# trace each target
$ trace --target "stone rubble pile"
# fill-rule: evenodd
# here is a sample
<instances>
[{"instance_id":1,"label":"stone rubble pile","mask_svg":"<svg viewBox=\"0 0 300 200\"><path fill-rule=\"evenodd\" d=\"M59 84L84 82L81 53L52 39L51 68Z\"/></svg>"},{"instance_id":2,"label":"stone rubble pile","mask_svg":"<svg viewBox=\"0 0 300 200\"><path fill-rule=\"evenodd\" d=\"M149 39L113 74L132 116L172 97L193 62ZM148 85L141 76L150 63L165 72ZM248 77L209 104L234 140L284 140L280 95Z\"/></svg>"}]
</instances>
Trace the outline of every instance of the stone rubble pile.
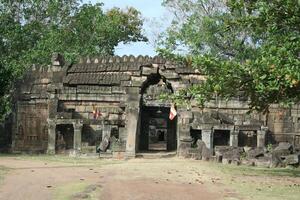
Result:
<instances>
[{"instance_id":1,"label":"stone rubble pile","mask_svg":"<svg viewBox=\"0 0 300 200\"><path fill-rule=\"evenodd\" d=\"M211 161L219 163L228 164L242 165L264 167L270 168L281 167L299 167L300 163L300 149L295 147L291 144L286 142L282 142L273 148L265 148L243 147L221 146L216 146L214 149L214 153L209 150L205 145L203 141L199 140L198 139L196 148L190 148L189 153L183 156L185 158L190 158L198 160L202 160Z\"/></svg>"}]
</instances>

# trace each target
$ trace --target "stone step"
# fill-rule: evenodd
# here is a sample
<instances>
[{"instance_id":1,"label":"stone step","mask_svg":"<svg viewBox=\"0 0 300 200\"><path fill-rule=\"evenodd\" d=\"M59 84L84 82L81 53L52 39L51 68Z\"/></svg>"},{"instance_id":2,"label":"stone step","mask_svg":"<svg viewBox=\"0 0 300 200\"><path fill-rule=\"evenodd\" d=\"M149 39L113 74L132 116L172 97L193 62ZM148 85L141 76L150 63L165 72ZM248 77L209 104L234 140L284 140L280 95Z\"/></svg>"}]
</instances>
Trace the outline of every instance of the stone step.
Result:
<instances>
[{"instance_id":1,"label":"stone step","mask_svg":"<svg viewBox=\"0 0 300 200\"><path fill-rule=\"evenodd\" d=\"M155 152L152 151L148 152L140 152L136 154L136 158L152 159L165 158L169 158L174 157L178 154L177 153L176 151L169 152L161 151Z\"/></svg>"},{"instance_id":2,"label":"stone step","mask_svg":"<svg viewBox=\"0 0 300 200\"><path fill-rule=\"evenodd\" d=\"M91 153L96 153L96 146L82 146L81 149L82 154L83 153L88 153L86 154Z\"/></svg>"},{"instance_id":3,"label":"stone step","mask_svg":"<svg viewBox=\"0 0 300 200\"><path fill-rule=\"evenodd\" d=\"M98 157L103 158L113 158L113 154L110 152L100 152L100 156Z\"/></svg>"}]
</instances>

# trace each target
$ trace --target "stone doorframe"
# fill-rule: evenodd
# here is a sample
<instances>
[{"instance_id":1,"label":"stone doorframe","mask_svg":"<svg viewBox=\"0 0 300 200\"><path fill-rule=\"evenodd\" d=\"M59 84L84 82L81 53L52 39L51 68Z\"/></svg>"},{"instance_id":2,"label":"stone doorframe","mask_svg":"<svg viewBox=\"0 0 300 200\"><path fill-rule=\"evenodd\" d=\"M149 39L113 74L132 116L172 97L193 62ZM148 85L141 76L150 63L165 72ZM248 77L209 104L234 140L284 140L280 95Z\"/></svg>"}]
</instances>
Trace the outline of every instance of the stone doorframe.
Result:
<instances>
[{"instance_id":1,"label":"stone doorframe","mask_svg":"<svg viewBox=\"0 0 300 200\"><path fill-rule=\"evenodd\" d=\"M56 132L56 127L57 125L68 124L72 124L74 129L73 150L75 154L80 152L81 150L81 136L82 132L83 122L82 120L74 119L49 119L47 120L48 124L48 141L47 154L55 154Z\"/></svg>"},{"instance_id":2,"label":"stone doorframe","mask_svg":"<svg viewBox=\"0 0 300 200\"><path fill-rule=\"evenodd\" d=\"M266 136L269 130L268 127L264 126L258 126L255 128L251 129L247 128L247 125L246 128L242 126L235 126L235 131L237 134L236 138L237 140L237 145L238 143L238 135L240 131L256 131L257 135L257 148L261 148L265 147L266 140Z\"/></svg>"},{"instance_id":3,"label":"stone doorframe","mask_svg":"<svg viewBox=\"0 0 300 200\"><path fill-rule=\"evenodd\" d=\"M213 151L213 138L214 130L225 130L230 131L230 146L238 147L238 133L235 129L234 125L228 125L224 124L220 125L202 124L192 128L203 131L202 132L202 141L205 143L206 147L212 151Z\"/></svg>"},{"instance_id":4,"label":"stone doorframe","mask_svg":"<svg viewBox=\"0 0 300 200\"><path fill-rule=\"evenodd\" d=\"M244 130L243 128L238 126L232 125L212 125L214 126L204 124L194 128L202 131L202 140L208 148L212 151L213 151L213 138L214 130L226 130L230 131L230 146L237 147L238 147L238 139L239 131ZM257 147L263 147L265 146L265 142L266 134L268 131L268 127L267 127L262 126L252 130L257 132Z\"/></svg>"}]
</instances>

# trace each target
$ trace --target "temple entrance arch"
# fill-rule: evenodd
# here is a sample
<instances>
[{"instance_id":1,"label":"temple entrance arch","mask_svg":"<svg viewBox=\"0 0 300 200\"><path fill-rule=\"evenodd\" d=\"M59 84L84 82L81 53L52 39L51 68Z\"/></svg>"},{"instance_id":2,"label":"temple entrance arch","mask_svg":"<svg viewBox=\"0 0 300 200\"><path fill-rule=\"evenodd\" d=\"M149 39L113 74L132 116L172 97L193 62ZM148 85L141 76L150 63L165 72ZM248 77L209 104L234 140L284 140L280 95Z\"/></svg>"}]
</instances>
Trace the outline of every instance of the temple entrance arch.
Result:
<instances>
[{"instance_id":1,"label":"temple entrance arch","mask_svg":"<svg viewBox=\"0 0 300 200\"><path fill-rule=\"evenodd\" d=\"M147 79L142 86L141 91L140 114L139 113L140 122L139 129L137 137L137 150L141 152L146 151L175 151L177 148L177 139L176 130L177 118L170 120L169 115L171 106L171 102L164 102L160 100L160 94L169 94L174 93L170 83L168 83L164 77L157 73L158 74L150 74Z\"/></svg>"}]
</instances>

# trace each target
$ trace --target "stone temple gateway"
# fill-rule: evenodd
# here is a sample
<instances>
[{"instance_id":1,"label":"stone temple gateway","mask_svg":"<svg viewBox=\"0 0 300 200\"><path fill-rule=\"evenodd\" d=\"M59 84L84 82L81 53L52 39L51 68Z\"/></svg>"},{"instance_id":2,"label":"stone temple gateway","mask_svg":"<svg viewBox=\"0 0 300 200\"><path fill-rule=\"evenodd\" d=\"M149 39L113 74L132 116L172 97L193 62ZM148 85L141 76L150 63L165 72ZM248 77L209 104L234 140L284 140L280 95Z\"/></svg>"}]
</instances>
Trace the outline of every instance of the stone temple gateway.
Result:
<instances>
[{"instance_id":1,"label":"stone temple gateway","mask_svg":"<svg viewBox=\"0 0 300 200\"><path fill-rule=\"evenodd\" d=\"M190 106L177 106L177 115L174 120L169 119L171 103L159 100L161 94L172 93L195 84L200 84L205 80L205 76L198 71L168 61L159 57L150 58L146 56L132 57L134 56L91 58L81 59L77 64L65 64L62 56L57 54L52 57L52 65L43 67L33 66L16 85L16 91L14 97L14 109L9 123L11 128L7 131L12 137L11 148L13 152L39 152L52 154L63 152L67 152L87 154L96 152L97 147L108 147L107 152L116 157L135 157L139 152L174 151L180 156L187 156L197 140L201 139L209 150L213 151L216 146L241 146L264 147L267 143L285 141L299 143L298 135L300 131L300 111L298 105L289 110L281 109L276 105L272 106L268 115L255 113L247 114L248 108L248 103L242 96L228 101L216 99L208 103L204 109L197 106L193 101Z\"/></svg>"}]
</instances>

